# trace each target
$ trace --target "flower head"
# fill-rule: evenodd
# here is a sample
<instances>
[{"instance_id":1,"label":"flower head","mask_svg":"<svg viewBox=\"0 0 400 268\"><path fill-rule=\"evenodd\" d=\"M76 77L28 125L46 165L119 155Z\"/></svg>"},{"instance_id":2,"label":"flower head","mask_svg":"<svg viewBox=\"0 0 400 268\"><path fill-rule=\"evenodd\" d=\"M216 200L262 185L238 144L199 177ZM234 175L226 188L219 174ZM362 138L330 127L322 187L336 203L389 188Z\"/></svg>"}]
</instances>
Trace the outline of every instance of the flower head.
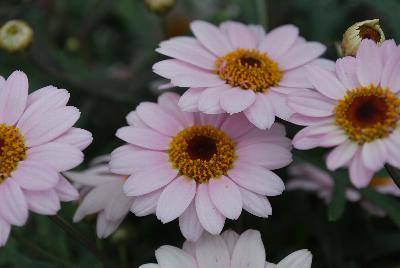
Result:
<instances>
[{"instance_id":1,"label":"flower head","mask_svg":"<svg viewBox=\"0 0 400 268\"><path fill-rule=\"evenodd\" d=\"M14 71L6 81L0 76L0 246L5 244L9 235L11 225L23 226L28 218L28 210L45 215L55 215L60 208L60 201L70 201L78 198L78 193L60 173L76 167L83 161L83 155L81 151L91 143L92 139L91 134L84 130L72 127L81 115L75 107L66 106L70 94L65 90L49 86L38 90L28 96L28 81L24 72Z\"/></svg>"},{"instance_id":2,"label":"flower head","mask_svg":"<svg viewBox=\"0 0 400 268\"><path fill-rule=\"evenodd\" d=\"M33 32L30 26L26 22L19 20L10 20L3 25L0 29L0 47L10 52L16 52L25 50L32 42L33 36Z\"/></svg>"},{"instance_id":3,"label":"flower head","mask_svg":"<svg viewBox=\"0 0 400 268\"><path fill-rule=\"evenodd\" d=\"M155 253L158 264L144 264L138 268L152 267L167 268L167 267L182 268L201 268L218 267L231 268L240 267L263 268L310 268L312 263L312 254L306 249L296 251L286 257L277 264L266 262L266 255L264 246L259 232L255 230L248 230L239 235L233 231L229 230L220 235L214 235L205 234L196 242L186 241L183 245L183 249L170 246L161 246Z\"/></svg>"},{"instance_id":4,"label":"flower head","mask_svg":"<svg viewBox=\"0 0 400 268\"><path fill-rule=\"evenodd\" d=\"M316 60L325 50L324 45L314 42L307 42L300 36L297 28L292 25L281 26L266 34L261 26L247 26L240 23L231 21L223 23L218 27L203 21L193 21L190 28L196 37L178 37L161 42L157 52L173 58L156 63L153 67L154 72L170 80L172 85L189 88L180 99L179 106L184 111L196 112L200 111L209 114L217 114L226 112L232 114L243 112L250 122L259 128L264 129L271 127L275 120L275 115L286 120L291 115L291 111L286 104L285 96L299 88L307 88L311 86L305 77L303 67L307 63L312 62L326 64L325 60Z\"/></svg>"},{"instance_id":5,"label":"flower head","mask_svg":"<svg viewBox=\"0 0 400 268\"><path fill-rule=\"evenodd\" d=\"M194 240L199 238L204 229L213 234L219 234L224 226L225 218L237 219L243 208L256 216L265 217L271 214L271 207L266 196L280 195L284 188L282 180L270 170L283 167L291 163L291 142L285 135L285 127L276 123L268 131L257 129L241 114L230 116L223 114L217 115L183 112L178 107L179 96L172 93L165 93L159 97L158 103L142 103L126 117L129 125L118 130L117 136L129 144L116 149L112 154L110 165L112 172L126 176L129 176L124 185L124 190L127 195L136 197L131 209L135 214L140 216L155 212L158 218L164 223L169 222L179 217L180 228L187 239Z\"/></svg>"},{"instance_id":6,"label":"flower head","mask_svg":"<svg viewBox=\"0 0 400 268\"><path fill-rule=\"evenodd\" d=\"M293 141L295 147L299 149L310 149L318 146L327 147L338 146L327 156L327 165L329 169L334 170L343 166L349 166L351 180L355 186L362 187L367 186L375 172L383 167L385 162L397 167L400 167L400 84L396 74L400 69L400 51L392 40L386 41L379 47L371 40L367 39L362 41L356 57L346 57L336 61L336 72L329 72L317 66L310 65L306 68L309 79L317 91L306 90L289 97L288 103L295 112L290 121L308 126L296 135Z\"/></svg>"},{"instance_id":7,"label":"flower head","mask_svg":"<svg viewBox=\"0 0 400 268\"><path fill-rule=\"evenodd\" d=\"M127 177L111 173L108 166L109 156L103 156L94 160L90 168L82 172L78 172L72 171L65 173L66 176L80 186L82 199L78 209L75 214L73 219L75 223L81 220L86 216L91 214L98 213L97 220L97 234L99 238L106 238L118 228L125 217L128 213L133 203L133 197L127 197L123 192L123 185Z\"/></svg>"}]
</instances>

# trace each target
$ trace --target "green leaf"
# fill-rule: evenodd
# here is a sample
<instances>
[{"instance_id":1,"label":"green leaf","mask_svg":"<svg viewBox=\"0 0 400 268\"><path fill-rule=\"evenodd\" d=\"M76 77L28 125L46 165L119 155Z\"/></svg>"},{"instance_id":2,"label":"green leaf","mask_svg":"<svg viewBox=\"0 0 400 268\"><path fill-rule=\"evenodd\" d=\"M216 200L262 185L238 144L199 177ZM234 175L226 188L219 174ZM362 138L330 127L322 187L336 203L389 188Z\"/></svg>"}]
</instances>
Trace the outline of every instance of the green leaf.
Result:
<instances>
[{"instance_id":1,"label":"green leaf","mask_svg":"<svg viewBox=\"0 0 400 268\"><path fill-rule=\"evenodd\" d=\"M332 194L332 199L328 207L328 219L331 221L335 221L341 218L345 209L346 203L345 191L349 186L349 182L346 171L342 170L338 170L340 171L333 172L329 172L332 177L333 177L335 182L334 187L333 196Z\"/></svg>"}]
</instances>

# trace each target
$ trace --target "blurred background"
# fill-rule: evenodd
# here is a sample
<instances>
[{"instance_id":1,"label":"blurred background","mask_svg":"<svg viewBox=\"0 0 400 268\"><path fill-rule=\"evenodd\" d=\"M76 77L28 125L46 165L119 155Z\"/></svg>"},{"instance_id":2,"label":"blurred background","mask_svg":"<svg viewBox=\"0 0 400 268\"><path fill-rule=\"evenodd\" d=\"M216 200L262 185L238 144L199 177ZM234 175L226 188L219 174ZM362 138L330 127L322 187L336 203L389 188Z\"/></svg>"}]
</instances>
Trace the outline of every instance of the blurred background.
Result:
<instances>
[{"instance_id":1,"label":"blurred background","mask_svg":"<svg viewBox=\"0 0 400 268\"><path fill-rule=\"evenodd\" d=\"M337 55L334 43L340 41L345 30L354 23L361 20L378 18L387 38L400 42L400 1L394 0L268 0L177 0L169 12L160 14L150 9L140 0L0 0L0 25L11 19L22 19L30 25L34 33L33 42L29 48L17 54L0 50L0 74L6 77L14 70L19 69L28 74L31 91L50 84L71 91L70 105L78 106L82 113L78 126L93 132L94 142L86 151L86 162L82 168L95 156L109 153L121 144L114 136L117 129L125 124L125 115L143 101L154 101L160 92L156 86L164 81L152 73L151 65L163 58L154 51L160 41L178 35L189 35L189 23L195 19L202 19L217 24L225 20L237 20L250 24L261 24L268 29L287 23L295 24L306 39L322 42L328 47L325 57L336 60ZM313 267L330 268L371 268L400 267L400 206L397 200L366 192L366 196L381 206L390 215L385 218L377 218L370 215L357 204L345 204L342 191L337 187L334 201L328 207L315 196L301 192L286 192L280 196L270 198L274 213L269 219L261 219L244 212L237 222L228 222L225 228L232 228L239 233L250 228L261 230L269 262L276 262L296 249L307 248L314 254ZM22 228L13 228L13 235L6 246L0 249L0 267L102 267L86 249L66 235L46 217L31 214L28 224ZM165 244L181 246L183 240L176 221L163 226L154 216L139 218L130 214L116 233L106 240L97 240L95 234L95 217L90 217L75 226L97 244L118 267L136 267L141 264L154 261L154 250ZM296 161L306 160L318 163L325 151L313 150L301 155L296 152ZM76 204L64 204L60 214L70 222L76 208ZM287 124L290 136L294 134L299 128ZM280 175L287 180L287 170L280 170ZM337 175L346 181L347 173Z\"/></svg>"}]
</instances>

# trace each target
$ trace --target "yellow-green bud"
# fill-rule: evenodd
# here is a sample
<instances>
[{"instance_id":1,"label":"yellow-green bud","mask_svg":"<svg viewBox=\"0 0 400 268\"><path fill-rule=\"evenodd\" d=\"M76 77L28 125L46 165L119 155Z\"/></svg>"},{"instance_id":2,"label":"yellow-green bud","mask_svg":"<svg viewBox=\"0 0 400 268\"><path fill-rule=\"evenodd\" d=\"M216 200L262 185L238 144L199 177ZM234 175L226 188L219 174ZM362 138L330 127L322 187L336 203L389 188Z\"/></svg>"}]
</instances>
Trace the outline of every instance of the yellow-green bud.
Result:
<instances>
[{"instance_id":1,"label":"yellow-green bud","mask_svg":"<svg viewBox=\"0 0 400 268\"><path fill-rule=\"evenodd\" d=\"M32 42L33 38L33 31L29 25L25 22L20 20L10 20L3 25L0 29L0 47L10 52L17 52L25 50Z\"/></svg>"},{"instance_id":2,"label":"yellow-green bud","mask_svg":"<svg viewBox=\"0 0 400 268\"><path fill-rule=\"evenodd\" d=\"M145 4L150 11L159 15L162 15L166 13L175 5L176 1L177 0L145 0Z\"/></svg>"},{"instance_id":3,"label":"yellow-green bud","mask_svg":"<svg viewBox=\"0 0 400 268\"><path fill-rule=\"evenodd\" d=\"M341 45L341 56L355 56L357 52L358 48L360 44L363 39L370 39L379 45L385 40L385 36L379 24L379 19L375 19L371 20L367 20L360 22L356 23L347 29L343 36L343 39Z\"/></svg>"}]
</instances>

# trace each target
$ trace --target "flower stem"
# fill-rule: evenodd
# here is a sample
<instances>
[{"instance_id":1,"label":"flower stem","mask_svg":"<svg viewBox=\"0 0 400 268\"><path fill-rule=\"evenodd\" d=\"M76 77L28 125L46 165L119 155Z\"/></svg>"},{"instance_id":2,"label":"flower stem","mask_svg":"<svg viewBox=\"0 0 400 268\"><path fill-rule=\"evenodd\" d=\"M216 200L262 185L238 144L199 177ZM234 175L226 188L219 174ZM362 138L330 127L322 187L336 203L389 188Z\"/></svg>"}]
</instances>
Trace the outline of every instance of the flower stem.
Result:
<instances>
[{"instance_id":1,"label":"flower stem","mask_svg":"<svg viewBox=\"0 0 400 268\"><path fill-rule=\"evenodd\" d=\"M400 171L394 167L387 164L386 163L385 167L387 171L396 185L400 190Z\"/></svg>"},{"instance_id":2,"label":"flower stem","mask_svg":"<svg viewBox=\"0 0 400 268\"><path fill-rule=\"evenodd\" d=\"M266 0L254 0L256 1L257 15L259 24L261 24L267 31L268 27L268 20L267 16L268 8L268 1Z\"/></svg>"},{"instance_id":3,"label":"flower stem","mask_svg":"<svg viewBox=\"0 0 400 268\"><path fill-rule=\"evenodd\" d=\"M86 237L78 231L69 223L63 218L58 215L54 215L56 216L49 216L50 219L63 230L63 231L76 240L82 245L88 249L102 264L104 268L107 268L112 267L106 257L103 253L99 251L95 244L94 244Z\"/></svg>"}]
</instances>

